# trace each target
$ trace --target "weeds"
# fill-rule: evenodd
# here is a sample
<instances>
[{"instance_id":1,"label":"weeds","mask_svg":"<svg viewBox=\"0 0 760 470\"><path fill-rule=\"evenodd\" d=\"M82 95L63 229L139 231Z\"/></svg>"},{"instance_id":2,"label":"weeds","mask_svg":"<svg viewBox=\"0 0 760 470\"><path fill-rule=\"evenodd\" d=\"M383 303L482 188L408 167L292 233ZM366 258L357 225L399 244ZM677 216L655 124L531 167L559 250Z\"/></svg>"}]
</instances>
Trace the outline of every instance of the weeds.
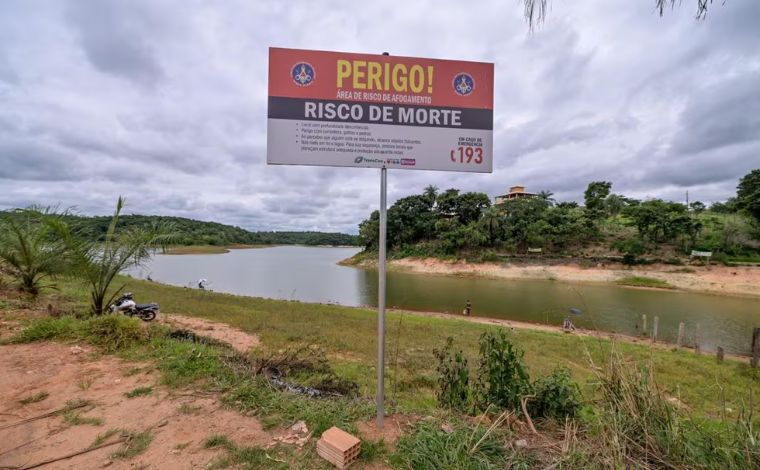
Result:
<instances>
[{"instance_id":1,"label":"weeds","mask_svg":"<svg viewBox=\"0 0 760 470\"><path fill-rule=\"evenodd\" d=\"M63 418L66 423L71 426L88 425L96 426L100 426L104 423L102 418L85 416L81 413L72 411L68 411L63 414Z\"/></svg>"},{"instance_id":2,"label":"weeds","mask_svg":"<svg viewBox=\"0 0 760 470\"><path fill-rule=\"evenodd\" d=\"M712 468L733 469L760 468L760 433L753 428L751 415L743 415L734 422L701 422L681 414L665 398L657 385L651 368L628 363L617 353L613 353L604 371L596 373L601 395L593 422L603 443L605 464L610 467L634 464L639 468Z\"/></svg>"},{"instance_id":3,"label":"weeds","mask_svg":"<svg viewBox=\"0 0 760 470\"><path fill-rule=\"evenodd\" d=\"M128 398L133 398L137 397L150 395L153 391L153 387L138 387L124 394Z\"/></svg>"},{"instance_id":4,"label":"weeds","mask_svg":"<svg viewBox=\"0 0 760 470\"><path fill-rule=\"evenodd\" d=\"M152 442L153 436L150 431L140 432L136 432L122 431L121 436L125 439L122 447L111 455L111 458L116 459L130 459L144 452Z\"/></svg>"},{"instance_id":5,"label":"weeds","mask_svg":"<svg viewBox=\"0 0 760 470\"><path fill-rule=\"evenodd\" d=\"M49 397L49 393L45 391L41 391L26 397L18 401L20 404L25 405L33 403L41 402Z\"/></svg>"},{"instance_id":6,"label":"weeds","mask_svg":"<svg viewBox=\"0 0 760 470\"><path fill-rule=\"evenodd\" d=\"M530 394L531 390L528 372L523 360L523 352L514 346L503 330L499 329L494 331L487 331L480 337L480 359L475 390L475 400L481 408L490 405L494 405L502 409L513 410L519 409L521 397Z\"/></svg>"},{"instance_id":7,"label":"weeds","mask_svg":"<svg viewBox=\"0 0 760 470\"><path fill-rule=\"evenodd\" d=\"M240 447L234 444L227 436L221 435L213 435L206 439L203 444L203 448L221 448L225 450L226 454L212 462L205 468L210 469L220 469L229 467L234 465L237 468L265 468L269 469L276 468L286 469L290 468L286 461L270 456L265 449L253 446L245 447ZM278 448L274 448L273 451L278 451Z\"/></svg>"},{"instance_id":8,"label":"weeds","mask_svg":"<svg viewBox=\"0 0 760 470\"><path fill-rule=\"evenodd\" d=\"M203 444L203 447L208 449L210 448L223 447L228 449L234 447L234 445L227 436L223 435L213 435L206 439Z\"/></svg>"},{"instance_id":9,"label":"weeds","mask_svg":"<svg viewBox=\"0 0 760 470\"><path fill-rule=\"evenodd\" d=\"M111 428L103 433L99 434L94 441L90 444L89 449L92 449L104 444L112 437L118 435L118 440L115 442L123 442L122 447L111 455L111 459L130 459L140 454L146 450L152 441L153 437L151 431L137 432L116 428Z\"/></svg>"},{"instance_id":10,"label":"weeds","mask_svg":"<svg viewBox=\"0 0 760 470\"><path fill-rule=\"evenodd\" d=\"M656 288L665 289L673 289L674 287L666 281L659 279L641 276L628 276L617 280L616 284L620 285L638 287Z\"/></svg>"},{"instance_id":11,"label":"weeds","mask_svg":"<svg viewBox=\"0 0 760 470\"><path fill-rule=\"evenodd\" d=\"M397 467L416 470L428 469L432 470L443 469L481 470L506 468L507 460L506 450L493 433L488 433L486 428L478 426L473 429L468 429L464 427L455 427L450 434L442 430L438 424L429 421L421 424L410 434L404 435L399 440L396 451L391 457L391 463Z\"/></svg>"},{"instance_id":12,"label":"weeds","mask_svg":"<svg viewBox=\"0 0 760 470\"><path fill-rule=\"evenodd\" d=\"M471 400L469 376L469 371L466 359L461 351L454 351L452 337L448 337L445 347L441 350L432 351L439 362L436 369L438 374L436 396L440 405L463 411L467 411L471 405Z\"/></svg>"},{"instance_id":13,"label":"weeds","mask_svg":"<svg viewBox=\"0 0 760 470\"><path fill-rule=\"evenodd\" d=\"M443 351L433 351L438 361L438 385L437 396L440 405L457 409L461 411L483 411L492 406L504 410L523 410L523 402L529 401L530 416L562 419L576 416L581 408L578 387L571 381L569 371L565 369L557 369L550 375L531 382L528 370L523 361L523 352L513 344L503 330L487 331L480 337L480 356L476 382L473 387L469 386L469 372L466 361L461 351L455 351L453 347L453 339L449 337Z\"/></svg>"}]
</instances>

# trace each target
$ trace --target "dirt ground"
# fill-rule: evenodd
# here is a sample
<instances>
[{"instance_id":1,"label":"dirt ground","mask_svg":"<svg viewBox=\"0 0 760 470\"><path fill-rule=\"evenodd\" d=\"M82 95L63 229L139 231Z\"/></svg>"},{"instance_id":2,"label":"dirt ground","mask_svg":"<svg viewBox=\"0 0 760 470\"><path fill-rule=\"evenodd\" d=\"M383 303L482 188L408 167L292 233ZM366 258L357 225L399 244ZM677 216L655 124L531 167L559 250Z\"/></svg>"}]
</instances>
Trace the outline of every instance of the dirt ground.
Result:
<instances>
[{"instance_id":1,"label":"dirt ground","mask_svg":"<svg viewBox=\"0 0 760 470\"><path fill-rule=\"evenodd\" d=\"M131 459L119 459L111 456L124 445L120 442L41 466L53 469L203 469L224 453L220 450L204 449L203 442L214 434L226 435L238 445L267 447L278 443L293 444L299 440L289 428L264 430L259 420L222 407L219 395L189 389L171 390L157 384L159 374L149 362L136 363L101 354L91 345L46 342L29 344L0 346L0 469L22 469L88 449L100 434L112 429L140 432L151 431L153 439L145 452ZM246 353L259 344L259 338L225 324L173 314L158 320L175 327L192 330L198 334L225 341L241 352ZM373 422L357 423L364 438L384 438L392 447L409 418L390 416L383 432L377 432ZM0 315L0 338L8 338L22 328L15 319L22 313L31 316L43 316L45 312L16 310L11 317ZM71 424L61 411L74 400L85 400L87 405L70 411L69 415L99 419L101 424ZM139 387L152 387L151 394L129 398L125 395ZM387 468L382 462L365 463L358 462L356 468L378 469ZM47 396L36 402L22 404L23 400L41 393ZM116 434L104 442L115 442L120 436Z\"/></svg>"},{"instance_id":2,"label":"dirt ground","mask_svg":"<svg viewBox=\"0 0 760 470\"><path fill-rule=\"evenodd\" d=\"M109 456L120 448L120 443L52 464L46 468L73 469L109 467L115 469L139 468L182 469L204 468L220 452L202 448L203 440L214 434L226 434L238 443L248 445L266 445L274 436L263 429L258 420L222 408L217 397L180 391L170 394L165 388L155 385L157 374L150 365L124 361L108 356L100 356L89 346L37 343L33 344L0 346L0 439L0 468L21 468L84 449L91 445L98 435L109 429L118 428L139 432L152 430L153 440L144 453L130 460L114 460ZM73 398L91 401L92 405L73 411L83 416L102 419L102 425L69 425L61 414L20 424L23 420L61 409ZM128 398L124 395L135 388L150 386L154 388L150 395ZM45 400L24 405L21 400L40 392L50 394Z\"/></svg>"},{"instance_id":3,"label":"dirt ground","mask_svg":"<svg viewBox=\"0 0 760 470\"><path fill-rule=\"evenodd\" d=\"M683 267L667 265L655 265L625 269L618 265L610 266L601 264L593 267L582 267L576 264L540 265L528 265L485 263L479 264L460 262L448 262L430 258L426 259L407 258L389 262L392 268L414 272L438 274L470 275L506 279L550 279L569 282L614 282L624 277L641 276L660 279L679 289L720 294L737 295L760 296L760 267L752 266L729 267L725 266L688 266L694 272L685 272Z\"/></svg>"}]
</instances>

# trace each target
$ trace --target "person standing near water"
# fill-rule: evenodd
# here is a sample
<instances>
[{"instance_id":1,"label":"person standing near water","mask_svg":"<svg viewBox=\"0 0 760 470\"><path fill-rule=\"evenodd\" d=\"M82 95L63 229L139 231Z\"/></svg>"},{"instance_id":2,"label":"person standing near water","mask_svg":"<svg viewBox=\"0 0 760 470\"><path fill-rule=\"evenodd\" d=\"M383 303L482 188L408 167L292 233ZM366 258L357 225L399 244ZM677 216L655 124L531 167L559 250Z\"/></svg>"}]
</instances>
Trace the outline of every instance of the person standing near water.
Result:
<instances>
[{"instance_id":1,"label":"person standing near water","mask_svg":"<svg viewBox=\"0 0 760 470\"><path fill-rule=\"evenodd\" d=\"M463 315L468 316L470 316L472 308L472 306L470 301L469 298L466 302L465 307L463 311Z\"/></svg>"}]
</instances>

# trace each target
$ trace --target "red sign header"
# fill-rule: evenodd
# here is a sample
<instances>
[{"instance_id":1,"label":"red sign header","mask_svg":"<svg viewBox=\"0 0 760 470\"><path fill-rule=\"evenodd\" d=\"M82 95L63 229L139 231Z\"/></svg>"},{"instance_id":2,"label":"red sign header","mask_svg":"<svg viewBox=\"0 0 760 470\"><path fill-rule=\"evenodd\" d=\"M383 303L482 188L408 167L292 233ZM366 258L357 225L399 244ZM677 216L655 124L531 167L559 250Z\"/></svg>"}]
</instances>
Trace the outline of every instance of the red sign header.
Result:
<instances>
[{"instance_id":1,"label":"red sign header","mask_svg":"<svg viewBox=\"0 0 760 470\"><path fill-rule=\"evenodd\" d=\"M493 110L493 63L487 63L334 52L275 48L270 48L269 79L269 97L301 98L408 105L480 109Z\"/></svg>"}]
</instances>

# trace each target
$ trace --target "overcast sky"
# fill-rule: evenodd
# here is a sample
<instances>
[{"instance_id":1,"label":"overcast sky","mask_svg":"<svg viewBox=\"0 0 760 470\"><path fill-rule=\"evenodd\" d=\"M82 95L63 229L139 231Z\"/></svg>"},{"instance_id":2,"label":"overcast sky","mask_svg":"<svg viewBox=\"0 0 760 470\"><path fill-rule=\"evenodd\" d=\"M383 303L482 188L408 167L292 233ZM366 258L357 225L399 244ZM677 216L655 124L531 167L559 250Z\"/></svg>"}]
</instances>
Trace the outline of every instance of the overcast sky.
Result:
<instances>
[{"instance_id":1,"label":"overcast sky","mask_svg":"<svg viewBox=\"0 0 760 470\"><path fill-rule=\"evenodd\" d=\"M398 170L389 173L389 200L422 191L427 184L487 192L492 198L514 184L554 192L558 200L580 200L589 180L610 180L615 192L641 198L683 199L687 189L692 200L715 201L734 195L738 178L760 165L760 0L731 0L714 2L705 21L695 21L696 0L684 0L682 6L660 18L652 0L554 0L545 24L529 34L519 0L464 1L281 1L241 0L217 2L186 0L63 1L1 0L0 5L0 209L38 204L74 206L84 214L109 214L119 194L126 196L128 213L175 215L238 225L253 230L315 230L356 232L358 223L379 205L379 170L266 166L267 48L273 46L495 62L494 171L491 175Z\"/></svg>"}]
</instances>

